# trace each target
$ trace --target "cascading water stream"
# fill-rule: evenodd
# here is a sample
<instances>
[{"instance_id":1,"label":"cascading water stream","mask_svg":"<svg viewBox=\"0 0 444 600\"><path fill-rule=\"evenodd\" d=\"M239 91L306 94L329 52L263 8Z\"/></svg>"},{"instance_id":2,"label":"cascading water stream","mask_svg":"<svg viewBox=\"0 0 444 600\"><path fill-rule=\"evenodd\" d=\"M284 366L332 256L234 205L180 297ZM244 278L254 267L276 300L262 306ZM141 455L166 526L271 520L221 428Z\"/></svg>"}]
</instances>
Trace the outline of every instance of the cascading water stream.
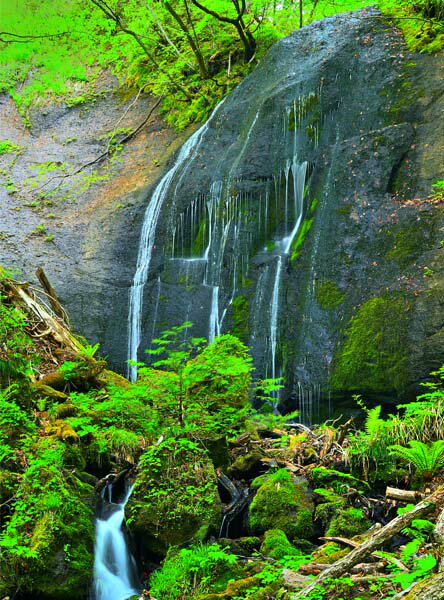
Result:
<instances>
[{"instance_id":1,"label":"cascading water stream","mask_svg":"<svg viewBox=\"0 0 444 600\"><path fill-rule=\"evenodd\" d=\"M124 499L121 503L115 504L111 502L112 492L112 487L110 484L104 491L108 490L108 500L105 505L105 510L112 510L107 518L98 518L96 522L95 556L94 565L94 600L124 600L138 593L134 586L132 571L133 559L128 549L122 528L124 517L125 506L131 494L131 488L127 489Z\"/></svg>"},{"instance_id":2,"label":"cascading water stream","mask_svg":"<svg viewBox=\"0 0 444 600\"><path fill-rule=\"evenodd\" d=\"M276 365L276 355L278 339L278 326L279 304L280 291L282 268L284 259L290 252L291 246L295 238L303 220L304 198L304 190L308 166L307 162L298 163L296 155L292 160L291 169L293 180L293 198L295 221L292 229L289 235L276 242L276 248L279 252L276 267L271 304L270 327L271 370L271 377L274 378L278 377ZM286 179L285 194L288 195L288 180L289 170L286 165L285 175ZM287 197L285 203L287 208Z\"/></svg>"},{"instance_id":3,"label":"cascading water stream","mask_svg":"<svg viewBox=\"0 0 444 600\"><path fill-rule=\"evenodd\" d=\"M131 290L129 318L128 357L135 362L141 336L141 317L144 287L149 274L157 225L167 197L169 210L181 205L183 209L175 214L171 224L169 244L165 246L170 252L158 284L156 303L153 292L151 311L165 323L179 318L192 321L201 336L212 340L227 328L248 335L258 378L279 378L283 371L280 335L280 312L283 307L283 283L288 261L306 214L305 199L310 151L318 145L319 131L313 132L313 116L310 108L316 105L319 91L298 96L283 108L273 134L279 149L265 178L251 176L251 164L256 144L264 144L261 134L262 119L268 119L269 107L260 102L245 117L225 157L218 162L213 172L200 171L193 197L186 202L191 190L186 181L203 150L208 147L210 157L212 151L211 136L205 132L215 130L213 116L183 146L174 165L158 184L145 214L138 256L137 269ZM130 367L129 374L132 380L136 379L137 367ZM151 330L152 337L158 333L155 322ZM252 311L249 322L247 314L249 301ZM279 394L275 393L275 403L279 402ZM173 301L159 303L160 298ZM261 272L255 277L257 266Z\"/></svg>"},{"instance_id":4,"label":"cascading water stream","mask_svg":"<svg viewBox=\"0 0 444 600\"><path fill-rule=\"evenodd\" d=\"M176 190L189 164L192 160L208 127L208 121L199 129L184 143L172 168L161 179L154 192L145 213L140 237L136 269L130 292L128 323L128 360L137 362L139 345L141 340L141 318L144 288L148 277L157 226L161 210L175 176L179 174L179 181L176 186ZM129 364L128 371L128 377L133 383L137 377L137 367ZM221 105L223 101L213 110L213 116Z\"/></svg>"}]
</instances>

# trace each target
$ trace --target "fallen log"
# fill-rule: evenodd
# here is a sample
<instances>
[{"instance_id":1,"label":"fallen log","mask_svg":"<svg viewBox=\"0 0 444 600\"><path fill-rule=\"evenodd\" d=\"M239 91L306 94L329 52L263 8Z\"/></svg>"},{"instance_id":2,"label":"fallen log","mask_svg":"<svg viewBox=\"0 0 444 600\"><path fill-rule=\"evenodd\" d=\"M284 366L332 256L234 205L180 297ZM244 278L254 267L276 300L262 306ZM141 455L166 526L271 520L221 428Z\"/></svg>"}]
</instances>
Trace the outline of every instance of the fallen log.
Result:
<instances>
[{"instance_id":1,"label":"fallen log","mask_svg":"<svg viewBox=\"0 0 444 600\"><path fill-rule=\"evenodd\" d=\"M16 284L9 280L4 280L2 283L3 287L7 290L8 294L14 298L16 302L38 321L44 324L45 328L49 330L48 335L52 335L53 339L66 348L77 354L83 347L82 345L69 330L66 326L58 321L56 317L51 314L43 305L36 300L32 293L29 292L26 284Z\"/></svg>"},{"instance_id":2,"label":"fallen log","mask_svg":"<svg viewBox=\"0 0 444 600\"><path fill-rule=\"evenodd\" d=\"M39 266L36 271L36 275L40 283L48 298L52 308L56 316L63 320L67 325L69 327L68 317L66 312L63 308L57 296L55 291L41 266Z\"/></svg>"},{"instance_id":3,"label":"fallen log","mask_svg":"<svg viewBox=\"0 0 444 600\"><path fill-rule=\"evenodd\" d=\"M388 487L386 489L385 496L389 499L391 499L407 503L417 502L423 499L426 496L418 491L404 490L396 488Z\"/></svg>"},{"instance_id":4,"label":"fallen log","mask_svg":"<svg viewBox=\"0 0 444 600\"><path fill-rule=\"evenodd\" d=\"M354 549L347 555L322 572L306 587L302 591L295 594L292 599L304 598L317 587L323 584L327 579L340 577L345 573L350 573L352 568L360 562L362 562L378 548L407 526L415 519L421 518L433 511L438 500L443 501L444 497L444 491L439 491L427 498L415 506L412 510L397 517L390 522L371 536L364 542Z\"/></svg>"}]
</instances>

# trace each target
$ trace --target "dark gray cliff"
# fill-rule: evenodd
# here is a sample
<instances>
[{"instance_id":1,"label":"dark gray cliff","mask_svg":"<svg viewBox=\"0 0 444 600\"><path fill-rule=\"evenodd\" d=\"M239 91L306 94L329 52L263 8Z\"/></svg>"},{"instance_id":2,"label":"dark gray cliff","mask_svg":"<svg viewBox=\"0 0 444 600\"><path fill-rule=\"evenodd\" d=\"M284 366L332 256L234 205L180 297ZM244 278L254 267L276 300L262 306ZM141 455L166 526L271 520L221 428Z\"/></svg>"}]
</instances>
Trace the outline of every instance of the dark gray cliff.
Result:
<instances>
[{"instance_id":1,"label":"dark gray cliff","mask_svg":"<svg viewBox=\"0 0 444 600\"><path fill-rule=\"evenodd\" d=\"M259 377L284 374L288 383L280 401L289 406L300 407L306 419L315 418L316 403L339 402L357 392L375 400L405 397L417 391L417 383L444 361L443 264L444 228L441 206L430 202L431 184L444 177L440 131L443 113L442 57L412 57L406 53L400 33L372 10L333 17L305 28L276 44L255 70L214 113L181 163L170 160L171 177L163 187L143 297L139 359L154 334L186 320L193 322L193 334L207 336L231 330L250 345ZM123 370L127 347L128 289L135 270L145 208L155 195L150 153L142 158L147 142L135 155L144 166L127 175L123 191L118 175L102 188L97 198L89 192L81 225L71 223L78 210L73 203L60 224L59 253L39 257L44 264L50 255L55 268L47 269L79 330L94 341L101 341L113 364ZM46 246L33 238L22 260L10 250L1 260L11 266L22 266L25 276L36 262L32 254ZM124 154L125 168L132 170L131 148Z\"/></svg>"},{"instance_id":2,"label":"dark gray cliff","mask_svg":"<svg viewBox=\"0 0 444 600\"><path fill-rule=\"evenodd\" d=\"M145 296L141 347L148 347L151 335L187 319L194 323L193 333L206 336L230 330L249 342L259 377L285 374L287 383L282 401L289 406L299 406L307 419L320 397L337 401L359 392L374 400L403 397L415 391L417 382L444 359L439 342L442 334L440 268L441 208L428 201L432 183L443 177L437 124L442 117L442 81L435 77L441 58L410 57L405 51L401 35L376 13L368 11L329 18L306 28L276 44L255 71L229 96L210 119L187 162L179 165L164 195Z\"/></svg>"}]
</instances>

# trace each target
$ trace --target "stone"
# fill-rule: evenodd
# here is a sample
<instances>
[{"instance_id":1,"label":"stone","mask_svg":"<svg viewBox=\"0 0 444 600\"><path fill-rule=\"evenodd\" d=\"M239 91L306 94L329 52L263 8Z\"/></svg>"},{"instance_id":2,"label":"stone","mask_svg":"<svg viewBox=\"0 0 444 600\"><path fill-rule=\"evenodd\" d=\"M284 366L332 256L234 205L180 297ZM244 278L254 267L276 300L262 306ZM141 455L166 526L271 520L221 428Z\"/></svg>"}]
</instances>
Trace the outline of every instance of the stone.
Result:
<instances>
[{"instance_id":1,"label":"stone","mask_svg":"<svg viewBox=\"0 0 444 600\"><path fill-rule=\"evenodd\" d=\"M310 539L313 535L313 526L312 517L314 506L309 494L306 480L292 476L286 469L280 469L274 473L270 474L260 486L250 506L249 517L249 524L253 533L259 534L271 529L281 529L291 541L299 539Z\"/></svg>"}]
</instances>

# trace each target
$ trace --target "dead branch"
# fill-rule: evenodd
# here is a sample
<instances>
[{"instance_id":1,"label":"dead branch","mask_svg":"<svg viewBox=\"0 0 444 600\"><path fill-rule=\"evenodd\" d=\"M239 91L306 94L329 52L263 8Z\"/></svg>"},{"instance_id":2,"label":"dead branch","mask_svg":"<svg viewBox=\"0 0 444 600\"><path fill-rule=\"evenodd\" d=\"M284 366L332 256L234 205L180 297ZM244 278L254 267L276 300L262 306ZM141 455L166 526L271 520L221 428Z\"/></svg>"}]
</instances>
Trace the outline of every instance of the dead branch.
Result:
<instances>
[{"instance_id":1,"label":"dead branch","mask_svg":"<svg viewBox=\"0 0 444 600\"><path fill-rule=\"evenodd\" d=\"M61 175L56 175L47 180L44 184L36 189L36 191L40 191L53 181L58 180L62 180L50 191L52 192L60 188L64 180L79 174L87 168L100 163L111 155L110 144L108 144L107 149L100 155L94 159L80 166L72 172ZM133 130L126 135L119 143L124 144L137 135L141 130L147 124L153 113L163 99L162 95L153 106L144 120Z\"/></svg>"},{"instance_id":2,"label":"dead branch","mask_svg":"<svg viewBox=\"0 0 444 600\"><path fill-rule=\"evenodd\" d=\"M38 279L50 302L52 309L56 315L64 321L69 326L66 312L61 305L59 301L55 291L41 266L39 266L36 271L36 275Z\"/></svg>"},{"instance_id":3,"label":"dead branch","mask_svg":"<svg viewBox=\"0 0 444 600\"><path fill-rule=\"evenodd\" d=\"M417 502L423 499L425 495L419 492L415 491L396 489L398 488L387 487L385 495L387 498L407 503Z\"/></svg>"},{"instance_id":4,"label":"dead branch","mask_svg":"<svg viewBox=\"0 0 444 600\"><path fill-rule=\"evenodd\" d=\"M368 538L365 542L356 547L346 556L332 565L327 569L319 574L318 577L300 592L293 596L293 600L300 598L304 598L318 586L323 584L327 579L340 577L346 572L350 572L352 568L371 554L401 530L410 524L414 519L421 518L434 510L435 504L439 499L442 503L444 492L439 490L415 506L413 510L397 517Z\"/></svg>"}]
</instances>

